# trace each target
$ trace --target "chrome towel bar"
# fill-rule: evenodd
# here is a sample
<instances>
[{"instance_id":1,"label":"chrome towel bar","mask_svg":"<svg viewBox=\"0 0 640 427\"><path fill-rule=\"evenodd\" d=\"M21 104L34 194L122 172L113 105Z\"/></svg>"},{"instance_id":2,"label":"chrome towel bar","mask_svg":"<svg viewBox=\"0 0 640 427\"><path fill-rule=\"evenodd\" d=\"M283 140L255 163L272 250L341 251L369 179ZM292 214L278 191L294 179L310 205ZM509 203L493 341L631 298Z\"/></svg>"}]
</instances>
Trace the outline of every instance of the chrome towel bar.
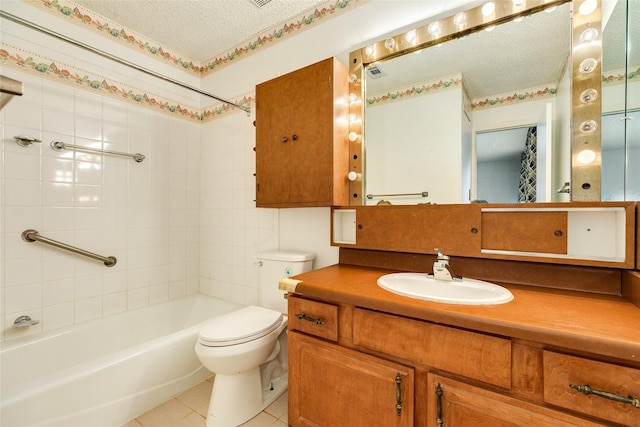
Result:
<instances>
[{"instance_id":1,"label":"chrome towel bar","mask_svg":"<svg viewBox=\"0 0 640 427\"><path fill-rule=\"evenodd\" d=\"M387 194L368 194L366 195L367 199L371 199L381 197L392 197L409 196L413 196L428 197L428 192L424 191L425 192L415 193L409 193Z\"/></svg>"},{"instance_id":2,"label":"chrome towel bar","mask_svg":"<svg viewBox=\"0 0 640 427\"><path fill-rule=\"evenodd\" d=\"M91 258L102 261L106 267L116 266L117 261L116 257L111 256L105 257L79 248L41 236L36 230L28 229L22 232L21 237L25 242L33 242L38 241L44 243L78 254Z\"/></svg>"},{"instance_id":3,"label":"chrome towel bar","mask_svg":"<svg viewBox=\"0 0 640 427\"><path fill-rule=\"evenodd\" d=\"M85 152L106 154L122 156L128 157L132 157L138 163L142 162L145 158L145 156L139 153L132 154L128 153L106 150L87 147L70 144L65 143L61 141L51 141L51 148L56 151L62 151L66 149L77 151Z\"/></svg>"}]
</instances>

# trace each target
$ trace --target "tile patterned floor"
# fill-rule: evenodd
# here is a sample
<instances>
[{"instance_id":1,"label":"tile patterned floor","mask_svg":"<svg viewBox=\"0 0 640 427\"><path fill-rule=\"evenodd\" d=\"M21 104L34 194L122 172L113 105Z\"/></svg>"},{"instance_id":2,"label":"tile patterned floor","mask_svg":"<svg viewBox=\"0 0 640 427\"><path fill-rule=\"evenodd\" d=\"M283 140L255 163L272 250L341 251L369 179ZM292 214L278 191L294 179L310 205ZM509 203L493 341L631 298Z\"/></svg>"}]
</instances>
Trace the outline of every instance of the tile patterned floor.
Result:
<instances>
[{"instance_id":1,"label":"tile patterned floor","mask_svg":"<svg viewBox=\"0 0 640 427\"><path fill-rule=\"evenodd\" d=\"M205 427L206 414L211 394L213 376L178 395L166 402L131 421L121 427ZM245 423L241 427L286 427L288 424L287 409L288 411L287 393L285 393L265 410L252 419Z\"/></svg>"}]
</instances>

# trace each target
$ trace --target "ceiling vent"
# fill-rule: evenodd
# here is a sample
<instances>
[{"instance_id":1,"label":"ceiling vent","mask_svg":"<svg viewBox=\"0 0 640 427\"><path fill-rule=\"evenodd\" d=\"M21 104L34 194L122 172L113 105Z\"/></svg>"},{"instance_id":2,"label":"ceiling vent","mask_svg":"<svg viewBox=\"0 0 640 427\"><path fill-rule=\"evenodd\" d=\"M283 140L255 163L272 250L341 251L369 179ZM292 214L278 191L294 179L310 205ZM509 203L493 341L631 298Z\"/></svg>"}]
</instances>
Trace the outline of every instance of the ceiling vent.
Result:
<instances>
[{"instance_id":1,"label":"ceiling vent","mask_svg":"<svg viewBox=\"0 0 640 427\"><path fill-rule=\"evenodd\" d=\"M264 6L270 2L272 0L249 0L250 2L259 8L263 7Z\"/></svg>"},{"instance_id":2,"label":"ceiling vent","mask_svg":"<svg viewBox=\"0 0 640 427\"><path fill-rule=\"evenodd\" d=\"M367 74L373 79L378 79L383 77L386 76L386 75L378 65L370 65L365 69L367 70Z\"/></svg>"}]
</instances>

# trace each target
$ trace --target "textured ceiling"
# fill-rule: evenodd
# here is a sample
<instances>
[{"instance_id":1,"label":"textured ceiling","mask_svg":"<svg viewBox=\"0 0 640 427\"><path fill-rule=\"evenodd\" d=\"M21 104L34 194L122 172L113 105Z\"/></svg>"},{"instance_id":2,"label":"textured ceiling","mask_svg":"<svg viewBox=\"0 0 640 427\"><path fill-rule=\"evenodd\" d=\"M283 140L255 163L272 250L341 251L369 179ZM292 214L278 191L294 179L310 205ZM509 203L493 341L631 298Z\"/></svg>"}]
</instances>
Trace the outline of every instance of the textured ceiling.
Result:
<instances>
[{"instance_id":1,"label":"textured ceiling","mask_svg":"<svg viewBox=\"0 0 640 427\"><path fill-rule=\"evenodd\" d=\"M454 40L424 50L418 54L405 55L377 65L386 76L375 80L367 79L367 97L383 95L389 92L461 73L471 99L481 98L549 84L555 86L559 81L565 64L569 57L570 51L571 13L569 4L565 4L551 13L542 12L529 17L520 22L510 22L499 26L492 31L481 31L464 38Z\"/></svg>"},{"instance_id":2,"label":"textured ceiling","mask_svg":"<svg viewBox=\"0 0 640 427\"><path fill-rule=\"evenodd\" d=\"M277 24L285 24L289 19L311 11L325 3L332 4L326 0L272 0L260 8L251 0L72 0L77 4L86 8L102 16L191 59L202 62L233 49L251 38L256 34L264 31Z\"/></svg>"}]
</instances>

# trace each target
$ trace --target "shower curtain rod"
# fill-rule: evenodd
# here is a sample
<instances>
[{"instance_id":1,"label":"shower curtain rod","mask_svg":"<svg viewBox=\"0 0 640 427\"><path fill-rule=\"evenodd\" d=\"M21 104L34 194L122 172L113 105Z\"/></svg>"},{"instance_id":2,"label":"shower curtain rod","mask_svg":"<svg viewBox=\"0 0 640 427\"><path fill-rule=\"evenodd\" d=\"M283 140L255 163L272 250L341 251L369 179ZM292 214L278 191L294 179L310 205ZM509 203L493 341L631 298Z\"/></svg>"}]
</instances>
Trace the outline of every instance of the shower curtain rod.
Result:
<instances>
[{"instance_id":1,"label":"shower curtain rod","mask_svg":"<svg viewBox=\"0 0 640 427\"><path fill-rule=\"evenodd\" d=\"M189 90L240 109L244 111L249 115L250 113L250 107L241 105L224 99L178 81L137 65L113 55L53 31L16 16L5 11L0 10L0 16L11 21L48 35L66 42L131 68Z\"/></svg>"}]
</instances>

